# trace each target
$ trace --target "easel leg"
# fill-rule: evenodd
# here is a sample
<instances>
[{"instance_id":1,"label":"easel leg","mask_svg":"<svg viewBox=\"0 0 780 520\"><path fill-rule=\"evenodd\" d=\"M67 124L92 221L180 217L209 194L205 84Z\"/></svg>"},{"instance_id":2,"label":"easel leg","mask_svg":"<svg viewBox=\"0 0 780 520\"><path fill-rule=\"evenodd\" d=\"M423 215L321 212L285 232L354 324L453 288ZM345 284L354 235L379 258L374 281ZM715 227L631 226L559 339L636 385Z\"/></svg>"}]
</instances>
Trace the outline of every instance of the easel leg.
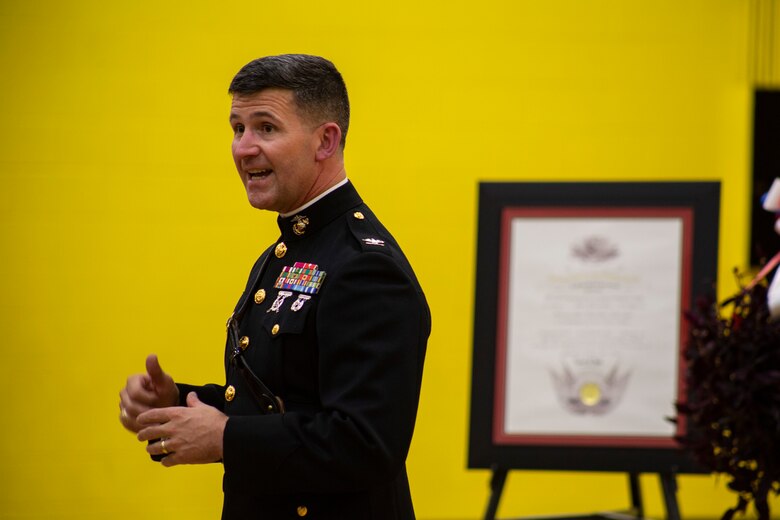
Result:
<instances>
[{"instance_id":1,"label":"easel leg","mask_svg":"<svg viewBox=\"0 0 780 520\"><path fill-rule=\"evenodd\" d=\"M644 519L644 513L641 490L639 478L639 473L633 473L629 473L629 483L631 498L631 512L633 516L640 519Z\"/></svg>"},{"instance_id":2,"label":"easel leg","mask_svg":"<svg viewBox=\"0 0 780 520\"><path fill-rule=\"evenodd\" d=\"M680 512L677 500L677 486L676 475L670 472L668 473L660 473L659 475L667 514L666 519L669 520L680 520Z\"/></svg>"},{"instance_id":3,"label":"easel leg","mask_svg":"<svg viewBox=\"0 0 780 520\"><path fill-rule=\"evenodd\" d=\"M484 520L494 520L496 515L500 499L506 479L508 473L507 469L496 466L494 466L490 484L491 493L486 513L485 512Z\"/></svg>"}]
</instances>

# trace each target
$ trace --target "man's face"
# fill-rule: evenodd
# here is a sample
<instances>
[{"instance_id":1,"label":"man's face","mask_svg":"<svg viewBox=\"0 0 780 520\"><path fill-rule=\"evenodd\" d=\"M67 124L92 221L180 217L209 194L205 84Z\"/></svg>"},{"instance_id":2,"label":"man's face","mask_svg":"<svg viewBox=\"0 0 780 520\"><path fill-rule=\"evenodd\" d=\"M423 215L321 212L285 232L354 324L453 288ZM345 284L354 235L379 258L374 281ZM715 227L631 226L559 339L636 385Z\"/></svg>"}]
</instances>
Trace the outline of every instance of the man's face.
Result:
<instances>
[{"instance_id":1,"label":"man's face","mask_svg":"<svg viewBox=\"0 0 780 520\"><path fill-rule=\"evenodd\" d=\"M319 171L315 156L319 143L319 128L299 115L291 91L273 88L246 95L234 95L232 102L230 120L234 133L232 144L232 153L238 172L245 187L250 204L255 208L287 213L306 203L317 179Z\"/></svg>"}]
</instances>

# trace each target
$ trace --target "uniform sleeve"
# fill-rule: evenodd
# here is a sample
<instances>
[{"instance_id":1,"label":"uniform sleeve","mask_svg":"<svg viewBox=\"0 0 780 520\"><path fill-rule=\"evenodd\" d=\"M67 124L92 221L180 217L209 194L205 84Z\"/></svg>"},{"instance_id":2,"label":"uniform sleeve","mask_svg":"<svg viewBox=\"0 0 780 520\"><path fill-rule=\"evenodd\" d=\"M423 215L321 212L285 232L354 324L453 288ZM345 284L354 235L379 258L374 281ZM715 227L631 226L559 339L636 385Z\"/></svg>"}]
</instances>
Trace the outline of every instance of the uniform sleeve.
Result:
<instances>
[{"instance_id":1,"label":"uniform sleeve","mask_svg":"<svg viewBox=\"0 0 780 520\"><path fill-rule=\"evenodd\" d=\"M187 406L186 401L187 395L191 392L196 392L198 399L202 402L218 409L224 412L224 395L225 387L214 384L209 384L201 386L197 386L181 383L175 383L179 391L179 406Z\"/></svg>"},{"instance_id":2,"label":"uniform sleeve","mask_svg":"<svg viewBox=\"0 0 780 520\"><path fill-rule=\"evenodd\" d=\"M412 274L403 269L393 257L385 253L369 252L358 255L335 273L328 273L329 278L320 295L316 318L319 356L319 379L322 410L313 414L287 413L283 415L229 417L224 436L225 485L261 489L265 492L343 492L360 490L394 479L402 469L412 436L417 410L426 343L430 330L430 315L423 295Z\"/></svg>"}]
</instances>

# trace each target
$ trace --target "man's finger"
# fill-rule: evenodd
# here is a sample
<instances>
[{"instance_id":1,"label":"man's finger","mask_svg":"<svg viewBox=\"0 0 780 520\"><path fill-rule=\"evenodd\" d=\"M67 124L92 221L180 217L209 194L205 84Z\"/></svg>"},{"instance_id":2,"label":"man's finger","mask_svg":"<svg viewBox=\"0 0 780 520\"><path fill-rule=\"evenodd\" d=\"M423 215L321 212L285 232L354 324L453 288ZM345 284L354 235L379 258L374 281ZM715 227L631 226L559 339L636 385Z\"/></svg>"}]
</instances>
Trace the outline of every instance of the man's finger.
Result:
<instances>
[{"instance_id":1,"label":"man's finger","mask_svg":"<svg viewBox=\"0 0 780 520\"><path fill-rule=\"evenodd\" d=\"M151 378L148 374L140 374L129 377L125 389L128 403L133 402L149 406L154 404L158 398L157 394L154 390Z\"/></svg>"},{"instance_id":2,"label":"man's finger","mask_svg":"<svg viewBox=\"0 0 780 520\"><path fill-rule=\"evenodd\" d=\"M150 455L159 456L167 456L175 452L173 448L171 438L162 438L157 438L149 441L148 445L146 446L146 450Z\"/></svg>"},{"instance_id":3,"label":"man's finger","mask_svg":"<svg viewBox=\"0 0 780 520\"><path fill-rule=\"evenodd\" d=\"M163 425L155 424L156 425L147 426L141 429L137 434L137 439L142 442L152 440L159 440L167 435L166 429Z\"/></svg>"},{"instance_id":4,"label":"man's finger","mask_svg":"<svg viewBox=\"0 0 780 520\"><path fill-rule=\"evenodd\" d=\"M159 388L163 386L165 382L165 374L160 365L156 354L150 354L146 359L146 369L151 379L152 384L157 388Z\"/></svg>"},{"instance_id":5,"label":"man's finger","mask_svg":"<svg viewBox=\"0 0 780 520\"><path fill-rule=\"evenodd\" d=\"M136 421L142 426L163 424L169 422L173 416L173 408L152 408L140 414L136 417Z\"/></svg>"},{"instance_id":6,"label":"man's finger","mask_svg":"<svg viewBox=\"0 0 780 520\"><path fill-rule=\"evenodd\" d=\"M180 464L179 457L176 453L172 453L166 456L160 461L163 466L167 467L171 467Z\"/></svg>"},{"instance_id":7,"label":"man's finger","mask_svg":"<svg viewBox=\"0 0 780 520\"><path fill-rule=\"evenodd\" d=\"M131 396L129 390L126 388L120 392L120 408L124 409L127 414L132 418L134 418L140 414L150 409L148 404L153 399L154 395L144 391L135 391L133 396Z\"/></svg>"},{"instance_id":8,"label":"man's finger","mask_svg":"<svg viewBox=\"0 0 780 520\"><path fill-rule=\"evenodd\" d=\"M120 410L119 419L121 424L127 429L136 433L137 429L135 425L133 420L127 411L127 409L120 404Z\"/></svg>"}]
</instances>

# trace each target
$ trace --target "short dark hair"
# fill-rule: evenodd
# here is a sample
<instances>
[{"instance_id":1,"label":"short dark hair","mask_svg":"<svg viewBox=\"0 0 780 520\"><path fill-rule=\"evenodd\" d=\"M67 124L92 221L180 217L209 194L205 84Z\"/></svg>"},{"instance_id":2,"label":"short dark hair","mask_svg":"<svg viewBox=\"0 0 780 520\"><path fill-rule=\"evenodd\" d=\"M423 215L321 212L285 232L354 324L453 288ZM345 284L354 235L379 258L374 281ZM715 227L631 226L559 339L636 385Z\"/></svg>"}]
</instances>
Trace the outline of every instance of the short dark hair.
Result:
<instances>
[{"instance_id":1,"label":"short dark hair","mask_svg":"<svg viewBox=\"0 0 780 520\"><path fill-rule=\"evenodd\" d=\"M302 54L286 54L275 56L269 56L253 60L244 66L235 76L231 82L228 93L234 96L254 94L268 88L278 88L291 90L296 104L302 115L319 123L333 121L339 125L342 133L340 145L344 147L349 124L350 107L346 87L341 75L332 62L322 57Z\"/></svg>"}]
</instances>

